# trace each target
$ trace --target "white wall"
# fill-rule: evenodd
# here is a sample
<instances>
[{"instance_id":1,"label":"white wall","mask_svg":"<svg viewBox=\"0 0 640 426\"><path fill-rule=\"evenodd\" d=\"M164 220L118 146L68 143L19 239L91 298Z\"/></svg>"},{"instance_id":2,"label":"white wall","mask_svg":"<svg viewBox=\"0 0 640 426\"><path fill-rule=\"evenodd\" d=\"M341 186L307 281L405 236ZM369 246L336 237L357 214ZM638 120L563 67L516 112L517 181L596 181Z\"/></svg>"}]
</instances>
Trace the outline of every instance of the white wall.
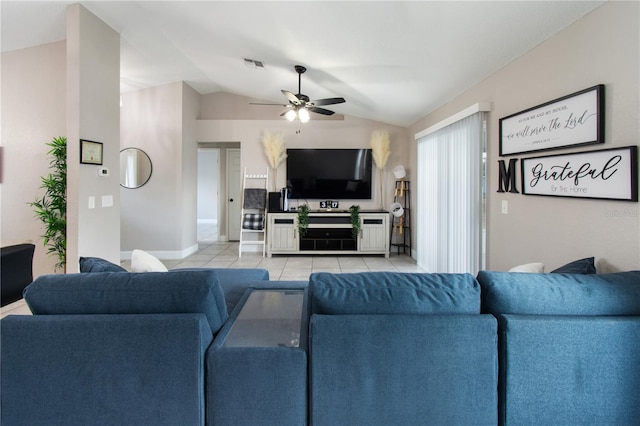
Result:
<instances>
[{"instance_id":1,"label":"white wall","mask_svg":"<svg viewBox=\"0 0 640 426\"><path fill-rule=\"evenodd\" d=\"M197 249L197 193L196 189L197 171L197 145L193 136L199 101L197 93L182 81L161 86L122 94L121 115L121 148L135 147L144 150L151 159L153 170L150 180L142 187L135 189L121 188L122 207L121 212L121 250L124 258L135 248L152 252L162 258L182 258Z\"/></svg>"},{"instance_id":2,"label":"white wall","mask_svg":"<svg viewBox=\"0 0 640 426\"><path fill-rule=\"evenodd\" d=\"M34 277L54 272L56 258L47 255L40 236L44 232L41 223L35 219L31 208L26 204L42 194L40 177L49 173L48 147L44 144L59 136L66 136L66 42L53 43L1 54L1 90L2 94L1 137L2 153L0 169L0 238L2 246L25 242L30 242L36 245L33 264Z\"/></svg>"},{"instance_id":3,"label":"white wall","mask_svg":"<svg viewBox=\"0 0 640 426\"><path fill-rule=\"evenodd\" d=\"M585 151L619 146L638 145L640 132L639 81L640 32L639 28L640 4L636 2L608 2L443 106L412 125L409 130L412 135L479 101L491 101L494 109L489 115L488 137L487 212L488 252L487 265L489 269L506 270L515 265L537 261L544 262L548 271L576 259L595 255L599 272L640 269L640 219L638 203L534 196L498 192L498 120L503 117L597 84L605 84L605 144L579 148L550 151L544 154ZM502 199L508 202L509 214L501 214ZM414 142L409 153L415 160L416 146ZM522 159L528 155L513 156Z\"/></svg>"},{"instance_id":4,"label":"white wall","mask_svg":"<svg viewBox=\"0 0 640 426\"><path fill-rule=\"evenodd\" d=\"M405 129L381 123L349 117L335 120L314 120L300 127L300 134L295 134L299 127L284 120L247 119L237 120L218 119L216 111L223 111L227 114L235 108L235 114L244 117L249 106L246 98L227 94L199 95L185 83L173 83L162 86L123 94L121 113L121 147L138 147L148 153L153 164L153 173L149 183L138 189L121 189L122 211L121 217L122 253L125 258L134 247L147 250L163 258L183 258L197 243L197 146L221 148L220 199L227 200L224 191L224 149L232 146L241 147L242 166L254 173L263 172L268 166L261 140L264 131L282 131L288 148L312 147L317 148L369 147L369 140L373 130L384 129L390 132L392 144L392 154L388 164L385 208L391 201L393 178L391 168L398 164L408 165L407 146L409 139ZM283 162L274 188L279 188L285 185L285 166ZM224 238L226 217L221 210L218 220L220 235ZM365 209L379 207L378 198L370 202L355 201ZM345 199L344 209L353 203Z\"/></svg>"},{"instance_id":5,"label":"white wall","mask_svg":"<svg viewBox=\"0 0 640 426\"><path fill-rule=\"evenodd\" d=\"M180 234L181 238L180 247L182 253L194 252L198 249L197 238L197 144L195 135L196 129L196 120L199 114L200 96L196 91L185 83L181 83L182 97L182 135L180 143L182 147L181 164L182 171L181 175L180 202L181 211L180 222L181 227Z\"/></svg>"},{"instance_id":6,"label":"white wall","mask_svg":"<svg viewBox=\"0 0 640 426\"><path fill-rule=\"evenodd\" d=\"M120 36L116 32L79 4L73 4L67 8L67 134L68 139L67 242L67 272L78 272L78 256L96 256L118 263L120 246L119 147ZM80 138L103 143L103 166L112 171L108 177L97 176L97 165L79 164L80 152ZM95 208L89 208L89 197L95 197Z\"/></svg>"},{"instance_id":7,"label":"white wall","mask_svg":"<svg viewBox=\"0 0 640 426\"><path fill-rule=\"evenodd\" d=\"M203 119L198 121L197 139L210 141L241 140L241 167L251 173L261 173L269 167L262 144L262 137L266 131L283 133L286 148L369 148L371 133L375 130L386 130L390 133L391 147L391 154L385 170L385 194L384 203L380 203L378 191L378 177L374 166L374 176L373 187L374 199L370 201L362 200L342 200L341 208L347 208L352 204L358 204L364 209L375 209L382 205L387 209L392 201L394 179L391 169L398 164L404 165L408 173L408 180L412 179L409 165L408 148L409 141L408 134L404 128L352 117L344 117L344 120L312 120L305 124L290 123L285 120L207 120ZM286 178L286 161L282 162L278 170L277 181L270 184L271 190L285 186ZM317 201L310 201L311 209L320 208Z\"/></svg>"},{"instance_id":8,"label":"white wall","mask_svg":"<svg viewBox=\"0 0 640 426\"><path fill-rule=\"evenodd\" d=\"M198 183L197 187L198 207L198 223L218 224L218 220L219 171L220 169L219 161L220 157L220 150L215 148L198 148Z\"/></svg>"}]
</instances>

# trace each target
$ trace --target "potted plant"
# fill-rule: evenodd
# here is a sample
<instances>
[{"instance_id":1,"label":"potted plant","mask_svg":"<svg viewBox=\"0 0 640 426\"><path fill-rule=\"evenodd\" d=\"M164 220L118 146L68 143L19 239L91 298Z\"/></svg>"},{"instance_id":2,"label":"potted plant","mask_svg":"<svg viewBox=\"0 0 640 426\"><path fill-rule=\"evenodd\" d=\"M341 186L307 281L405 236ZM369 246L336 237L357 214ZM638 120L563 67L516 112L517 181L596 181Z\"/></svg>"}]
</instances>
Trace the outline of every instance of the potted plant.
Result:
<instances>
[{"instance_id":1,"label":"potted plant","mask_svg":"<svg viewBox=\"0 0 640 426\"><path fill-rule=\"evenodd\" d=\"M352 236L355 240L359 236L361 228L360 213L360 205L353 205L349 208L350 214L350 220L352 227Z\"/></svg>"},{"instance_id":2,"label":"potted plant","mask_svg":"<svg viewBox=\"0 0 640 426\"><path fill-rule=\"evenodd\" d=\"M45 194L40 198L36 197L35 201L28 203L34 210L35 217L43 223L46 232L42 235L44 246L48 246L47 254L56 255L58 261L55 266L55 270L60 269L64 271L66 266L66 218L67 198L66 194L67 180L67 162L66 158L67 144L67 137L58 137L46 144L50 149L47 154L51 156L50 167L53 171L46 176L41 177L42 184L40 188L45 189Z\"/></svg>"},{"instance_id":3,"label":"potted plant","mask_svg":"<svg viewBox=\"0 0 640 426\"><path fill-rule=\"evenodd\" d=\"M298 206L297 212L298 210L298 231L300 236L305 236L309 225L309 206L306 204L302 204L304 205Z\"/></svg>"}]
</instances>

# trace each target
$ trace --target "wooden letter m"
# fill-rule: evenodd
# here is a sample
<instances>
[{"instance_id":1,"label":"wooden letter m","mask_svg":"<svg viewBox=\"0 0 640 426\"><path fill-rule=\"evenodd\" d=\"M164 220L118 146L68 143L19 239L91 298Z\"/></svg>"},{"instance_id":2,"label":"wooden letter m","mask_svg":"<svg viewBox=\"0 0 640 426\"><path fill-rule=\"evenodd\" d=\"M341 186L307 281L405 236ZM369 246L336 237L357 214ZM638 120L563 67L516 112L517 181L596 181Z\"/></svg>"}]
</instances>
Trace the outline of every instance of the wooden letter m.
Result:
<instances>
[{"instance_id":1,"label":"wooden letter m","mask_svg":"<svg viewBox=\"0 0 640 426\"><path fill-rule=\"evenodd\" d=\"M516 188L516 165L517 159L510 159L509 162L508 168L505 167L505 160L498 160L499 166L499 182L498 193L510 192L511 193L520 193Z\"/></svg>"}]
</instances>

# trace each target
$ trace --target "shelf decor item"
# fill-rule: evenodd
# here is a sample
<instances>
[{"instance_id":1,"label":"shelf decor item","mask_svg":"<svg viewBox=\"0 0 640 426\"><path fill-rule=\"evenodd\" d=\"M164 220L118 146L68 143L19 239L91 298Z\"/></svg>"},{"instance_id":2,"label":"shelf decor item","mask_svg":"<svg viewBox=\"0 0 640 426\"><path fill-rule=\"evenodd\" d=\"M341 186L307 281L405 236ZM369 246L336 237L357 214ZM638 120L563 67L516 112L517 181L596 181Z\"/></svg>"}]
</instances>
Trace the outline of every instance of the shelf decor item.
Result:
<instances>
[{"instance_id":1,"label":"shelf decor item","mask_svg":"<svg viewBox=\"0 0 640 426\"><path fill-rule=\"evenodd\" d=\"M280 164L287 157L283 134L279 133L265 132L262 140L266 156L273 171L273 191L276 191L277 185L277 171Z\"/></svg>"},{"instance_id":2,"label":"shelf decor item","mask_svg":"<svg viewBox=\"0 0 640 426\"><path fill-rule=\"evenodd\" d=\"M396 174L394 168L394 174L397 178L402 180L396 180L393 201L389 209L391 213L391 228L389 240L391 248L396 247L396 254L400 254L400 249L405 254L411 254L411 219L410 214L411 210L410 205L410 182L405 180L404 169L402 173Z\"/></svg>"},{"instance_id":3,"label":"shelf decor item","mask_svg":"<svg viewBox=\"0 0 640 426\"><path fill-rule=\"evenodd\" d=\"M568 95L499 119L499 155L501 156L584 145L604 143L604 85L600 84Z\"/></svg>"},{"instance_id":4,"label":"shelf decor item","mask_svg":"<svg viewBox=\"0 0 640 426\"><path fill-rule=\"evenodd\" d=\"M349 208L350 214L350 220L352 227L352 235L355 240L360 234L361 227L360 214L360 205L353 205Z\"/></svg>"},{"instance_id":5,"label":"shelf decor item","mask_svg":"<svg viewBox=\"0 0 640 426\"><path fill-rule=\"evenodd\" d=\"M86 140L80 140L80 164L86 164L103 165L103 145L101 142L97 142Z\"/></svg>"},{"instance_id":6,"label":"shelf decor item","mask_svg":"<svg viewBox=\"0 0 640 426\"><path fill-rule=\"evenodd\" d=\"M297 210L298 214L298 232L300 236L306 235L308 229L309 223L309 207L306 203L302 205L298 206Z\"/></svg>"},{"instance_id":7,"label":"shelf decor item","mask_svg":"<svg viewBox=\"0 0 640 426\"><path fill-rule=\"evenodd\" d=\"M372 150L373 159L378 170L379 192L379 203L381 210L384 209L384 203L383 196L384 192L383 188L384 180L384 175L383 171L390 155L390 140L388 132L381 130L376 130L372 132L370 143Z\"/></svg>"},{"instance_id":8,"label":"shelf decor item","mask_svg":"<svg viewBox=\"0 0 640 426\"><path fill-rule=\"evenodd\" d=\"M34 210L35 216L43 223L45 231L42 236L44 245L48 247L47 254L56 256L58 261L55 266L55 270L65 271L66 265L66 220L67 198L66 190L67 174L67 137L57 137L45 145L52 147L47 153L53 157L50 162L50 168L54 171L46 176L41 177L41 188L46 190L42 197L36 197L35 201L28 203Z\"/></svg>"}]
</instances>

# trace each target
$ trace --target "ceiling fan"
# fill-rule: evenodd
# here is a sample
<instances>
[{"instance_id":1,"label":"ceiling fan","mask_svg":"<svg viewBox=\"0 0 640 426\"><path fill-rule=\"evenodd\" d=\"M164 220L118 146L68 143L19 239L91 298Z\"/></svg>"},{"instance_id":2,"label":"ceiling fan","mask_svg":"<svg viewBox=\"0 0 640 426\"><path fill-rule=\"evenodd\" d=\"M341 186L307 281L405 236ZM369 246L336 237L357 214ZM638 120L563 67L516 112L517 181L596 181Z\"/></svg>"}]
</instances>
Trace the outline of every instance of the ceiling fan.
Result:
<instances>
[{"instance_id":1,"label":"ceiling fan","mask_svg":"<svg viewBox=\"0 0 640 426\"><path fill-rule=\"evenodd\" d=\"M296 94L286 90L281 90L289 102L289 104L251 103L254 105L279 105L288 108L279 116L285 116L290 122L298 118L303 123L309 122L310 117L309 112L330 116L335 112L318 106L323 106L344 103L345 99L341 97L329 98L315 100L311 100L308 96L301 93L301 76L306 70L305 66L295 65L295 69L298 74L298 93Z\"/></svg>"}]
</instances>

